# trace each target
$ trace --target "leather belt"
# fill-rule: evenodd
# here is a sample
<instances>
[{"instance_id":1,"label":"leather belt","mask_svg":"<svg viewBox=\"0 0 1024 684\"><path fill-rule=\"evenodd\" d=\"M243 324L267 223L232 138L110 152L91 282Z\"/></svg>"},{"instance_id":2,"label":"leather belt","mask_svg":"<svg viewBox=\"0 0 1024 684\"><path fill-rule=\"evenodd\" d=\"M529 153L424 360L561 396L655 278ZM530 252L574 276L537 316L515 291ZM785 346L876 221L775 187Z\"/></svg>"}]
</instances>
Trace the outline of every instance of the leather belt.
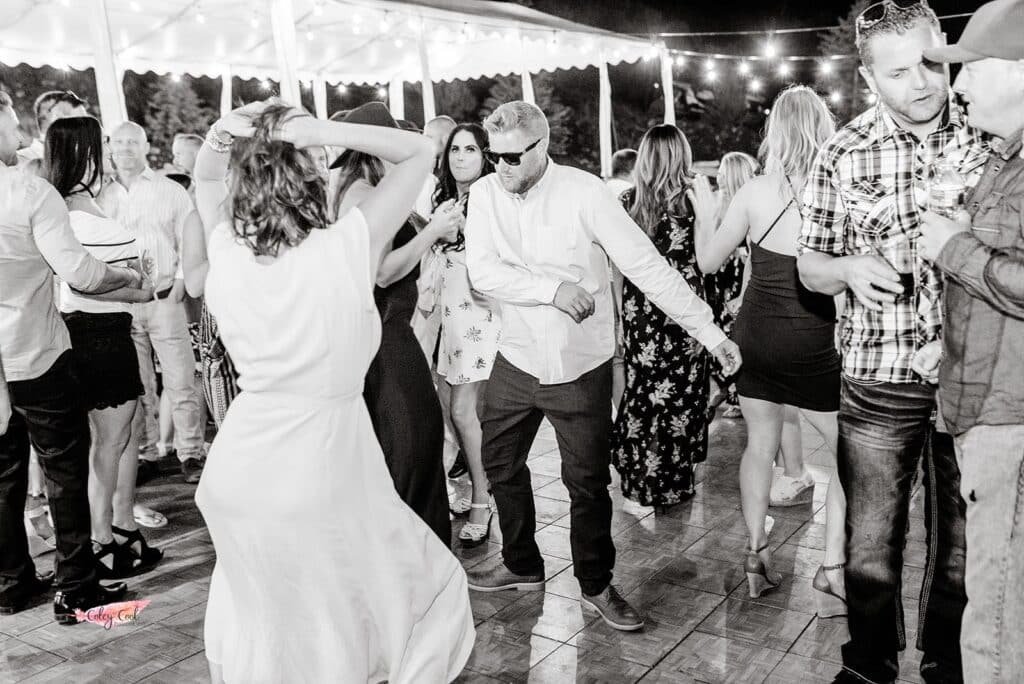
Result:
<instances>
[{"instance_id":1,"label":"leather belt","mask_svg":"<svg viewBox=\"0 0 1024 684\"><path fill-rule=\"evenodd\" d=\"M172 286L165 289L156 293L156 298L160 300L166 299L170 294L173 288L173 284Z\"/></svg>"}]
</instances>

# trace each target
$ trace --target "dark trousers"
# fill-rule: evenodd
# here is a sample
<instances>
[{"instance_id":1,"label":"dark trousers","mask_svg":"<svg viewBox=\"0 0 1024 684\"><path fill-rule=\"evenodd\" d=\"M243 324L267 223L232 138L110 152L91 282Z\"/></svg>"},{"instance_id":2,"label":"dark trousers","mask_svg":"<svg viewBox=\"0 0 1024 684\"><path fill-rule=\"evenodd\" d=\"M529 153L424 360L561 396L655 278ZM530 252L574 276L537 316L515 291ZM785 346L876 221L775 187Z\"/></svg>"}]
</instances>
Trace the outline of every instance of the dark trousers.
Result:
<instances>
[{"instance_id":1,"label":"dark trousers","mask_svg":"<svg viewBox=\"0 0 1024 684\"><path fill-rule=\"evenodd\" d=\"M8 382L13 414L7 432L0 437L0 596L14 597L34 575L35 568L29 552L24 522L28 477L30 442L36 451L46 480L46 488L56 536L55 589L74 592L96 583L95 564L90 538L90 511L87 490L89 467L90 434L87 415L71 371L71 352L65 352L43 376L29 380Z\"/></svg>"},{"instance_id":2,"label":"dark trousers","mask_svg":"<svg viewBox=\"0 0 1024 684\"><path fill-rule=\"evenodd\" d=\"M920 671L925 682L962 682L959 642L962 615L966 600L964 581L965 561L965 504L959 492L959 474L952 437L935 431L930 420L935 404L935 388L922 384L859 384L843 379L839 416L838 473L847 497L847 563L845 573L851 640L843 646L843 666L872 682L893 682L898 674L897 654L906 644L901 594L903 558L908 526L909 505L916 474L923 458L927 544L927 559L920 599L918 646L924 653Z\"/></svg>"},{"instance_id":3,"label":"dark trousers","mask_svg":"<svg viewBox=\"0 0 1024 684\"><path fill-rule=\"evenodd\" d=\"M615 560L615 550L611 535L612 506L608 488L610 484L611 360L571 382L555 385L541 385L536 378L516 368L499 353L486 388L482 423L483 435L482 458L498 511L503 540L503 560L508 569L517 574L543 574L544 566L535 538L536 519L530 473L527 462L529 452L542 419L546 416L554 427L562 461L562 480L571 497L571 525L570 538L575 574L585 595L600 594L610 583Z\"/></svg>"}]
</instances>

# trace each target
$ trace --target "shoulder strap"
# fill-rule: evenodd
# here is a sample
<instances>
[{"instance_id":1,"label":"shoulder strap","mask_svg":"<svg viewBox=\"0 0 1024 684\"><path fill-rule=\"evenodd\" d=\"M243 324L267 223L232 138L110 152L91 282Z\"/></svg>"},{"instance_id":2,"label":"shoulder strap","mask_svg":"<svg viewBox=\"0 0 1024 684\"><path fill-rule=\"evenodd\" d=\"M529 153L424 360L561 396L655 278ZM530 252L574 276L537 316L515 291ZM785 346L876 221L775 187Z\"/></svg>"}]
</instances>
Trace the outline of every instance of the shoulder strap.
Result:
<instances>
[{"instance_id":1,"label":"shoulder strap","mask_svg":"<svg viewBox=\"0 0 1024 684\"><path fill-rule=\"evenodd\" d=\"M791 192L791 196L789 200L767 229L754 244L760 245L762 241L766 238L789 209L792 206L796 203L796 193L788 174L785 177Z\"/></svg>"}]
</instances>

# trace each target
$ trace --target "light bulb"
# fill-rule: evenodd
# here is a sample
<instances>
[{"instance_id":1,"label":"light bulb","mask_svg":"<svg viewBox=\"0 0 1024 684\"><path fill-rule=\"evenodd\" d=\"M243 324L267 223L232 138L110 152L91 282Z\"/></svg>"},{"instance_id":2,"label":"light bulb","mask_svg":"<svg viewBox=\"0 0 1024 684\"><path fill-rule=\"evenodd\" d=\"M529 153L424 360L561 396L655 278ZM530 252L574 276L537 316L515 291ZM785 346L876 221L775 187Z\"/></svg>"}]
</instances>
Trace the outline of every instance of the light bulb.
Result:
<instances>
[{"instance_id":1,"label":"light bulb","mask_svg":"<svg viewBox=\"0 0 1024 684\"><path fill-rule=\"evenodd\" d=\"M714 83L717 79L717 73L712 69L705 72L705 79L710 83Z\"/></svg>"},{"instance_id":2,"label":"light bulb","mask_svg":"<svg viewBox=\"0 0 1024 684\"><path fill-rule=\"evenodd\" d=\"M714 60L710 58L708 58L705 63L705 68L708 70L713 70L715 65Z\"/></svg>"},{"instance_id":3,"label":"light bulb","mask_svg":"<svg viewBox=\"0 0 1024 684\"><path fill-rule=\"evenodd\" d=\"M748 87L751 92L758 92L761 87L761 80L754 78L749 82Z\"/></svg>"},{"instance_id":4,"label":"light bulb","mask_svg":"<svg viewBox=\"0 0 1024 684\"><path fill-rule=\"evenodd\" d=\"M839 103L842 99L842 94L838 91L834 91L830 94L829 98L832 103Z\"/></svg>"},{"instance_id":5,"label":"light bulb","mask_svg":"<svg viewBox=\"0 0 1024 684\"><path fill-rule=\"evenodd\" d=\"M832 65L830 61L823 61L820 65L820 72L825 75L829 75L832 71Z\"/></svg>"},{"instance_id":6,"label":"light bulb","mask_svg":"<svg viewBox=\"0 0 1024 684\"><path fill-rule=\"evenodd\" d=\"M750 67L749 63L745 61L741 61L739 65L738 70L741 75L746 75L750 73Z\"/></svg>"},{"instance_id":7,"label":"light bulb","mask_svg":"<svg viewBox=\"0 0 1024 684\"><path fill-rule=\"evenodd\" d=\"M783 63L779 65L777 72L779 76L784 78L789 76L791 72L791 67L787 63Z\"/></svg>"},{"instance_id":8,"label":"light bulb","mask_svg":"<svg viewBox=\"0 0 1024 684\"><path fill-rule=\"evenodd\" d=\"M680 67L684 67L686 63L686 58L682 55L677 55L675 58L675 62L676 66Z\"/></svg>"},{"instance_id":9,"label":"light bulb","mask_svg":"<svg viewBox=\"0 0 1024 684\"><path fill-rule=\"evenodd\" d=\"M383 87L378 87L377 92L378 98L383 99L387 98L387 89Z\"/></svg>"},{"instance_id":10,"label":"light bulb","mask_svg":"<svg viewBox=\"0 0 1024 684\"><path fill-rule=\"evenodd\" d=\"M777 55L777 51L775 47L771 41L767 41L765 45L764 53L766 57L770 59L775 57Z\"/></svg>"}]
</instances>

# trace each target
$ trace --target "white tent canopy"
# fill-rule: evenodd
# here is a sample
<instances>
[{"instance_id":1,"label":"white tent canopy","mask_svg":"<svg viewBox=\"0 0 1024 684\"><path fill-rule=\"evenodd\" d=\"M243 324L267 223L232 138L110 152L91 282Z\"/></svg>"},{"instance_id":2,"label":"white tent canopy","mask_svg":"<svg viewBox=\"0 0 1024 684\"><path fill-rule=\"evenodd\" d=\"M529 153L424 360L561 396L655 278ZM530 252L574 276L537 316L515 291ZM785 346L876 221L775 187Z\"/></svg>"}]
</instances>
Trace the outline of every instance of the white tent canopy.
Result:
<instances>
[{"instance_id":1,"label":"white tent canopy","mask_svg":"<svg viewBox=\"0 0 1024 684\"><path fill-rule=\"evenodd\" d=\"M610 126L610 91L606 75L607 64L666 56L647 41L595 29L514 4L477 0L3 0L0 4L0 63L95 69L102 114L107 124L126 118L121 82L125 70L223 78L225 89L221 107L230 106L230 77L277 79L284 97L297 102L300 82L312 83L319 116L325 116L327 83L390 83L391 108L402 116L401 82L430 82L593 66L600 68L602 131ZM432 89L424 89L424 115L434 115ZM666 102L672 102L670 67L663 72ZM610 158L610 135L602 135L602 162ZM665 120L675 119L669 105Z\"/></svg>"}]
</instances>

